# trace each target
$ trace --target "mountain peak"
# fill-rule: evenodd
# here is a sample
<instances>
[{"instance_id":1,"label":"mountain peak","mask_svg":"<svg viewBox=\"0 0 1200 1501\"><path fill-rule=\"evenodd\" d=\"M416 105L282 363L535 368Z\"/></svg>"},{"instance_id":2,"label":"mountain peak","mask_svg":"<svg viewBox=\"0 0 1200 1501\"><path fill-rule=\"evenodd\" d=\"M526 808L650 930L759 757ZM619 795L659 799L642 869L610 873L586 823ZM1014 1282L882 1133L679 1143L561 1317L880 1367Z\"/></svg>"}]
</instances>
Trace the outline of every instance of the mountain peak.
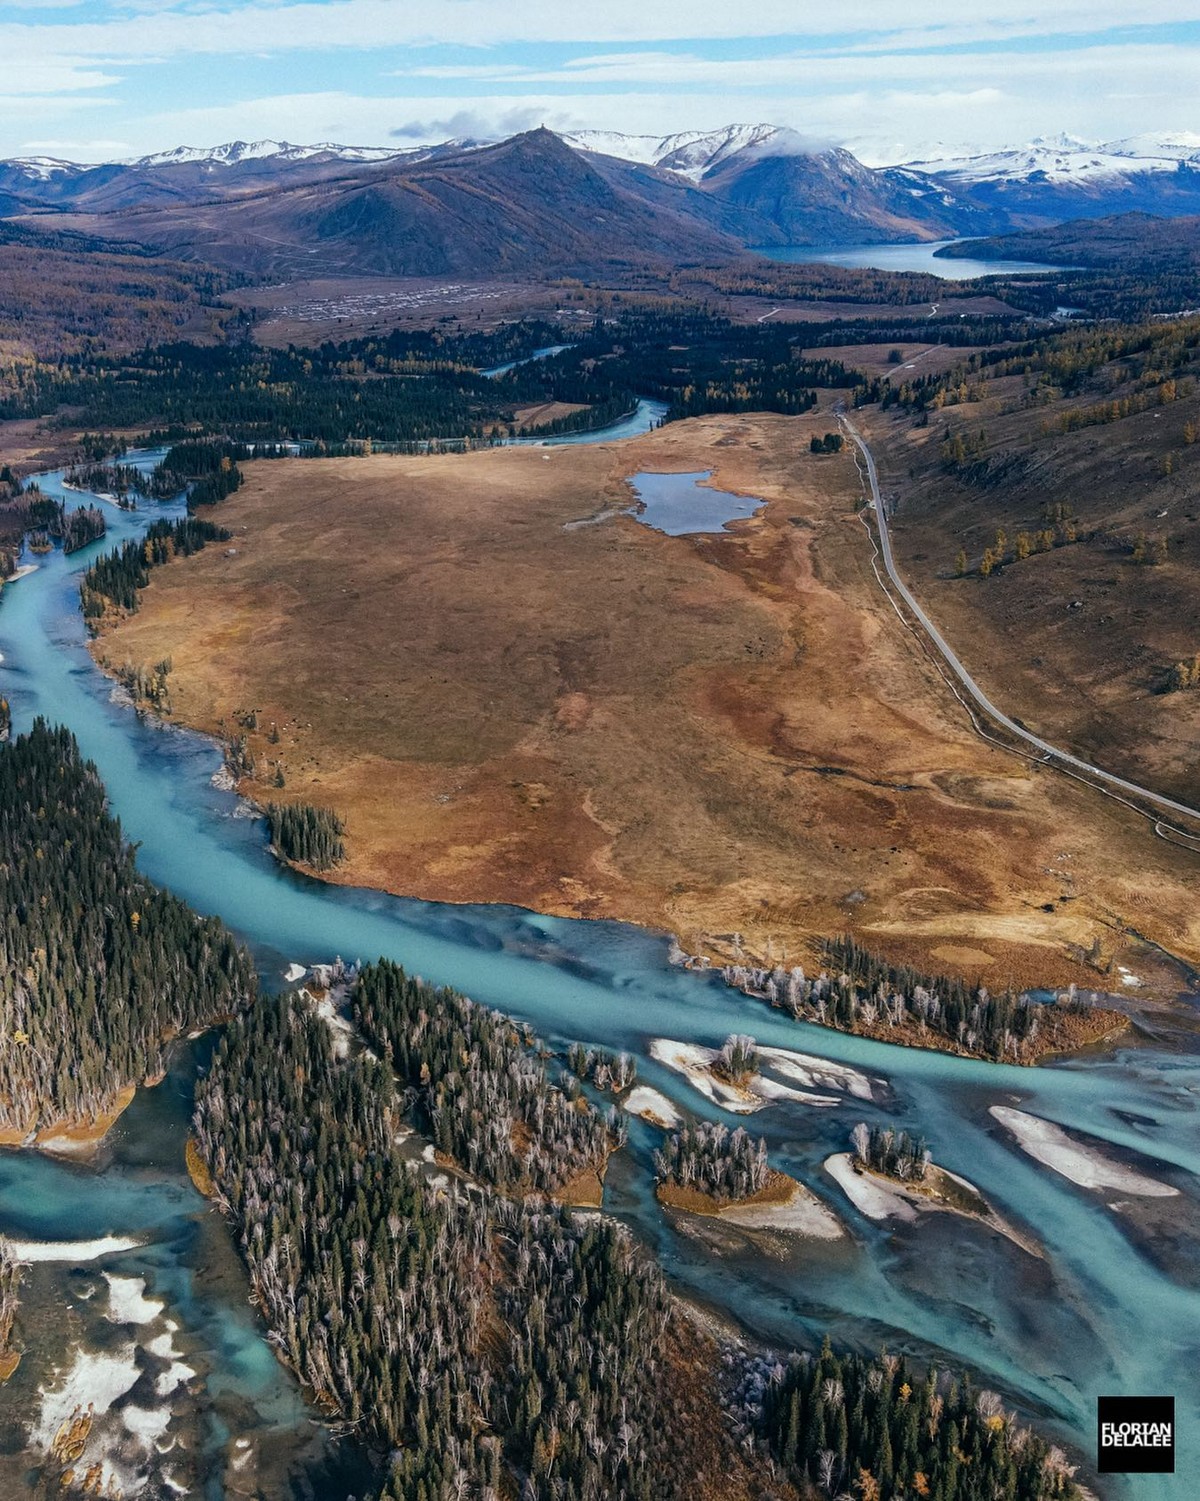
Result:
<instances>
[{"instance_id":1,"label":"mountain peak","mask_svg":"<svg viewBox=\"0 0 1200 1501\"><path fill-rule=\"evenodd\" d=\"M714 130L681 132L664 136L634 135L613 131L589 130L571 133L563 138L570 147L586 153L608 156L642 165L656 166L698 182L711 170L732 155L768 146L794 134L779 126L760 123L756 124L734 124Z\"/></svg>"}]
</instances>

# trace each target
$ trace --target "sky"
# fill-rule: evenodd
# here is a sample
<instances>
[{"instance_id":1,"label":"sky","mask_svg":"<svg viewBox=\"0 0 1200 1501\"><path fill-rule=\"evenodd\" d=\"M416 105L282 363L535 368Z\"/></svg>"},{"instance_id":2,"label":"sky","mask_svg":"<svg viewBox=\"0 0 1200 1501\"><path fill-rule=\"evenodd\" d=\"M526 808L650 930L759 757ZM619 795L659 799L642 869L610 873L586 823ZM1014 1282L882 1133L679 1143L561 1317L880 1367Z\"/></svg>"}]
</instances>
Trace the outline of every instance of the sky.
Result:
<instances>
[{"instance_id":1,"label":"sky","mask_svg":"<svg viewBox=\"0 0 1200 1501\"><path fill-rule=\"evenodd\" d=\"M80 160L112 160L180 145L209 146L236 139L408 146L455 136L495 137L542 124L561 131L595 127L656 135L759 120L789 127L816 142L848 146L872 164L926 157L945 147L987 149L1065 133L1095 142L1154 132L1200 131L1200 0L929 0L859 0L855 5L796 0L424 0L0 0L0 156L48 155Z\"/></svg>"}]
</instances>

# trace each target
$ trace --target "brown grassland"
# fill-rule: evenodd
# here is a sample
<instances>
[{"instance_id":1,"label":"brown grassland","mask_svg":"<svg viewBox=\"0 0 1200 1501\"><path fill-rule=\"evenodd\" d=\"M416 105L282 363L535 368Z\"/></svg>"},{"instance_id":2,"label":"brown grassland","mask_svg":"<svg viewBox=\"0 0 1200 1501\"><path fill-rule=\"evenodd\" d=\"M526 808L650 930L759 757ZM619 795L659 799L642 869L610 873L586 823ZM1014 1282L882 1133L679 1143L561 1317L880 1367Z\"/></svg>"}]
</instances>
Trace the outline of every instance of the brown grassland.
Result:
<instances>
[{"instance_id":1,"label":"brown grassland","mask_svg":"<svg viewBox=\"0 0 1200 1501\"><path fill-rule=\"evenodd\" d=\"M137 615L108 629L95 650L112 664L172 659L172 710L179 720L213 732L254 708L257 775L246 794L332 805L346 822L348 858L332 878L440 900L513 902L546 912L630 920L676 932L687 949L721 953L736 930L752 952L810 958L813 936L849 929L897 959L1002 983L1105 983L1080 957L1095 941L1105 961L1125 952L1127 924L1191 961L1200 958L1196 857L1156 839L1146 821L1102 796L979 740L932 664L880 594L857 504L861 484L850 455L812 457L808 440L833 424L828 410L805 417L713 417L675 424L628 444L494 450L454 456L280 461L248 467L246 485L216 513L235 540L156 571ZM640 469L714 470L713 484L765 499L765 511L718 537L669 538L618 512L633 501L626 478ZM278 758L287 778L282 793L270 787Z\"/></svg>"}]
</instances>

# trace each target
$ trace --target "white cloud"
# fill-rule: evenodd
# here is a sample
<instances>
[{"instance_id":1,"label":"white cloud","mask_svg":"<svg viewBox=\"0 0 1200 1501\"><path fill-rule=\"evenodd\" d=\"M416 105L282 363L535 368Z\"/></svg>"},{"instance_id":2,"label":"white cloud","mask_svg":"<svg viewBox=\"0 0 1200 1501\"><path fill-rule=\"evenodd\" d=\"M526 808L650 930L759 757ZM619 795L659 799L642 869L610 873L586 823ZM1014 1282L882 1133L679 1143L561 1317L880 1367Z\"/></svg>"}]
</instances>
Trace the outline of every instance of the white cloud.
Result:
<instances>
[{"instance_id":1,"label":"white cloud","mask_svg":"<svg viewBox=\"0 0 1200 1501\"><path fill-rule=\"evenodd\" d=\"M21 22L0 23L0 51L10 68L47 52L131 60L194 54L228 55L249 51L280 53L302 49L417 47L445 43L479 47L526 43L626 44L778 38L906 35L930 43L1103 31L1131 24L1126 0L1058 0L1050 7L1037 0L993 0L985 16L966 16L962 0L915 0L900 13L893 0L863 0L852 8L799 3L795 0L757 0L753 6L733 7L725 0L606 0L598 6L569 5L560 0L424 0L419 4L395 0L332 0L328 3L232 4L225 2L189 11L158 4L105 21L60 22L47 26ZM1200 0L1141 0L1135 23L1144 26L1200 20Z\"/></svg>"},{"instance_id":2,"label":"white cloud","mask_svg":"<svg viewBox=\"0 0 1200 1501\"><path fill-rule=\"evenodd\" d=\"M1001 61L992 53L948 57L935 53L778 53L768 58L723 61L685 54L650 52L573 59L554 69L494 69L485 64L453 67L420 66L395 72L392 77L495 84L517 82L524 86L554 85L568 91L586 84L687 87L710 86L716 90L760 91L780 87L803 87L807 95L823 88L919 80L943 82L956 91L980 81L988 87L1000 76L1005 82L1084 74L1126 80L1137 74L1163 79L1200 76L1200 47L1127 44L1123 46L1091 46L1006 54Z\"/></svg>"},{"instance_id":3,"label":"white cloud","mask_svg":"<svg viewBox=\"0 0 1200 1501\"><path fill-rule=\"evenodd\" d=\"M1143 0L1134 17L1123 0L991 0L986 9L956 0L862 0L854 7L818 5L812 0L764 0L739 8L721 0L610 0L588 7L552 0L252 0L112 0L106 20L79 18L55 0L30 0L20 21L0 21L0 54L6 61L0 121L8 152L32 133L77 136L85 110L104 105L96 136L130 135L139 150L264 135L307 141L328 138L359 144L501 134L543 121L557 130L593 126L657 134L748 119L774 121L808 134L851 142L878 161L911 153L904 143L967 137L990 147L1060 130L1100 139L1193 124L1200 45L1108 40L1104 30L1200 20L1200 0ZM188 82L189 62L206 57L237 58L229 78L248 76L240 65L261 58L257 76L287 81L289 91L212 103ZM468 60L447 61L432 48L449 42L472 48ZM180 101L178 110L146 105L166 90ZM95 160L110 148L99 138L77 148ZM72 119L61 133L45 122L56 107ZM721 41L737 41L735 58L714 57ZM304 93L318 59L327 81ZM372 99L366 91L391 83L393 95ZM195 77L212 78L197 61Z\"/></svg>"}]
</instances>

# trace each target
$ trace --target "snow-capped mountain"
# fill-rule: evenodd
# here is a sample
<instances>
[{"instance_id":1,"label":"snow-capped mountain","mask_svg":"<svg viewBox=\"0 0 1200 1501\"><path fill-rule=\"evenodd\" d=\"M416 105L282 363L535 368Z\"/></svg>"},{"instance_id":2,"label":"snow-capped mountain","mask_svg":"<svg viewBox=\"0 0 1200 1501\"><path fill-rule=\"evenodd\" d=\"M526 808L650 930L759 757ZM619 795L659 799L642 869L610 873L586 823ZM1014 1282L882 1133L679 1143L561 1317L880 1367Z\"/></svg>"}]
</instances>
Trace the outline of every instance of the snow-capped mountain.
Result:
<instances>
[{"instance_id":1,"label":"snow-capped mountain","mask_svg":"<svg viewBox=\"0 0 1200 1501\"><path fill-rule=\"evenodd\" d=\"M109 212L157 203L208 200L324 180L356 170L367 172L387 171L390 164L419 163L444 155L478 148L477 142L459 140L421 147L364 147L325 143L302 145L268 139L251 142L239 140L205 148L181 146L135 158L87 165L38 156L0 161L0 213L60 211Z\"/></svg>"},{"instance_id":2,"label":"snow-capped mountain","mask_svg":"<svg viewBox=\"0 0 1200 1501\"><path fill-rule=\"evenodd\" d=\"M591 130L558 137L547 131L525 133L543 141L544 170L572 162L593 194L599 180L614 194L747 246L911 241L995 234L1135 211L1168 217L1200 213L1200 135L1187 132L1150 133L1099 144L1064 135L987 153L932 145L920 159L897 166L869 166L843 147L813 140L793 130L762 122L658 136ZM85 165L38 155L0 162L0 215L71 213L99 216L167 210L188 216L200 205L251 200L265 213L276 196L322 184L387 192L390 179L442 168L462 178L477 153L505 144L463 139L413 147L300 144L268 139L206 147L182 146L124 161Z\"/></svg>"},{"instance_id":3,"label":"snow-capped mountain","mask_svg":"<svg viewBox=\"0 0 1200 1501\"><path fill-rule=\"evenodd\" d=\"M1096 218L1134 211L1169 217L1200 212L1200 136L1187 132L1150 133L1104 143L1089 143L1070 136L1037 139L1021 147L985 153L938 156L908 163L906 169L947 186L975 206L1006 219L1011 228L1035 227L1077 218Z\"/></svg>"},{"instance_id":4,"label":"snow-capped mountain","mask_svg":"<svg viewBox=\"0 0 1200 1501\"><path fill-rule=\"evenodd\" d=\"M1079 186L1093 184L1106 178L1126 178L1132 173L1176 171L1182 161L1200 162L1200 137L1178 137L1167 140L1159 137L1142 136L1112 143L1092 144L1064 135L1051 139L1038 138L1027 145L989 153L910 162L905 165L912 170L965 183L1010 182L1038 182Z\"/></svg>"},{"instance_id":5,"label":"snow-capped mountain","mask_svg":"<svg viewBox=\"0 0 1200 1501\"><path fill-rule=\"evenodd\" d=\"M23 172L32 179L47 181L59 174L75 172L79 170L78 165L66 160L46 157L26 157L13 159L2 165L15 168Z\"/></svg>"},{"instance_id":6,"label":"snow-capped mountain","mask_svg":"<svg viewBox=\"0 0 1200 1501\"><path fill-rule=\"evenodd\" d=\"M1117 155L1156 159L1200 160L1200 134L1187 131L1164 133L1146 133L1109 143L1104 149Z\"/></svg>"},{"instance_id":7,"label":"snow-capped mountain","mask_svg":"<svg viewBox=\"0 0 1200 1501\"><path fill-rule=\"evenodd\" d=\"M147 168L194 164L228 167L251 161L303 162L318 159L351 162L375 162L410 156L427 148L352 147L331 143L322 143L304 146L272 140L262 140L249 143L239 140L209 148L179 147L126 161L122 165Z\"/></svg>"},{"instance_id":8,"label":"snow-capped mountain","mask_svg":"<svg viewBox=\"0 0 1200 1501\"><path fill-rule=\"evenodd\" d=\"M738 153L778 149L793 133L777 126L766 124L735 124L708 132L694 131L661 136L633 135L610 131L587 130L564 135L563 139L577 150L673 171L698 183L707 172Z\"/></svg>"}]
</instances>

